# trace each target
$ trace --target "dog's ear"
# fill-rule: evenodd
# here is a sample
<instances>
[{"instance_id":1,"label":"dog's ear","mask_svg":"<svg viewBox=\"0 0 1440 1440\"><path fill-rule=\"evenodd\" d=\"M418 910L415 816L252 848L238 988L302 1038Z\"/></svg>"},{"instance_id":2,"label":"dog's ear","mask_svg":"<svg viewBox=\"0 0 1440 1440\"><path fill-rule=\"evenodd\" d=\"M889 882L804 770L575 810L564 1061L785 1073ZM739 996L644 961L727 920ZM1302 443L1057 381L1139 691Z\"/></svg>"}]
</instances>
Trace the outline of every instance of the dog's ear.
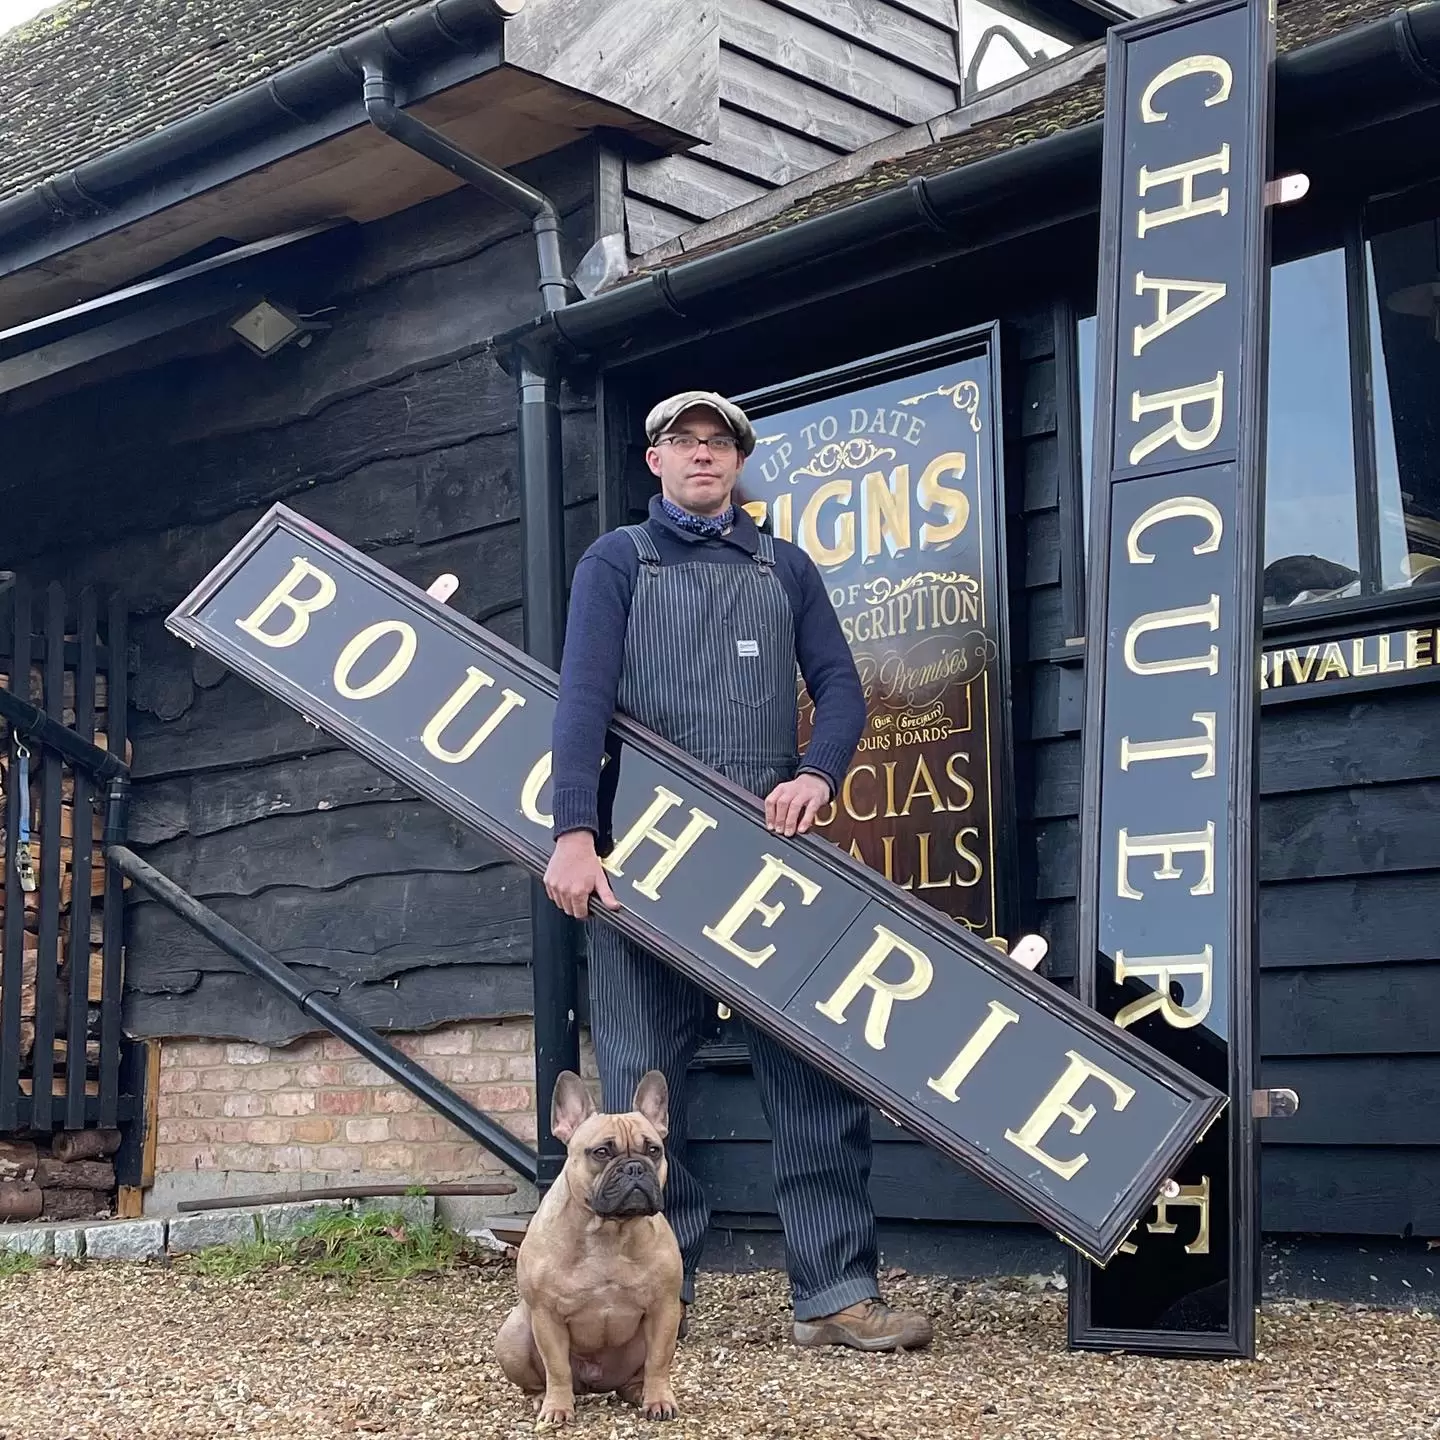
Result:
<instances>
[{"instance_id":1,"label":"dog's ear","mask_svg":"<svg viewBox=\"0 0 1440 1440\"><path fill-rule=\"evenodd\" d=\"M633 1108L646 1118L663 1139L668 1133L668 1085L663 1073L657 1070L651 1070L642 1077L635 1093Z\"/></svg>"},{"instance_id":2,"label":"dog's ear","mask_svg":"<svg viewBox=\"0 0 1440 1440\"><path fill-rule=\"evenodd\" d=\"M596 1108L588 1089L577 1074L569 1070L561 1072L557 1080L552 1101L551 1129L556 1138L566 1145L578 1129L590 1116L596 1113Z\"/></svg>"}]
</instances>

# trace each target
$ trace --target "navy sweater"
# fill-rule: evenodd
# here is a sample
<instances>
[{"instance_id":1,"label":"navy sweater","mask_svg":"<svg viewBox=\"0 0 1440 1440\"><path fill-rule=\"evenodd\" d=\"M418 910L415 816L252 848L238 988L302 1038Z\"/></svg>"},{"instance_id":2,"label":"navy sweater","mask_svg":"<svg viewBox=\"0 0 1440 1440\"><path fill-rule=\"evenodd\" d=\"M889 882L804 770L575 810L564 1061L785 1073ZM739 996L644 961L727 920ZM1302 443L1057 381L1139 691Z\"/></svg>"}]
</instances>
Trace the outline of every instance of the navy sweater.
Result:
<instances>
[{"instance_id":1,"label":"navy sweater","mask_svg":"<svg viewBox=\"0 0 1440 1440\"><path fill-rule=\"evenodd\" d=\"M640 561L631 538L617 531L598 538L580 558L573 579L552 744L554 835L587 828L598 835L598 782L606 735L615 710L630 605ZM835 794L847 770L866 721L865 699L852 656L815 564L795 545L776 539L776 573L793 609L797 662L815 708L812 733L801 769L824 776ZM652 499L647 527L664 564L699 561L753 565L759 534L753 520L741 509L729 535L715 540L698 537L672 524L656 498Z\"/></svg>"}]
</instances>

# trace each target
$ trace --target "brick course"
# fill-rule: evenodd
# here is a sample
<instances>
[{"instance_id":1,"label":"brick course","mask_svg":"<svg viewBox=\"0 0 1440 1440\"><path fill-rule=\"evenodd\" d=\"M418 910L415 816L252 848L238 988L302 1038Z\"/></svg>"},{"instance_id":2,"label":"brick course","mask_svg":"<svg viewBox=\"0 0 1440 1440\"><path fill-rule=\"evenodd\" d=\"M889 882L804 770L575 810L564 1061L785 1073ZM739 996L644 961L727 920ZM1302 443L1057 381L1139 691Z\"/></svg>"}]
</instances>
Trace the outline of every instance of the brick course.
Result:
<instances>
[{"instance_id":1,"label":"brick course","mask_svg":"<svg viewBox=\"0 0 1440 1440\"><path fill-rule=\"evenodd\" d=\"M181 1039L163 1041L157 1111L156 1177L169 1172L270 1172L299 1187L308 1175L343 1176L345 1172L393 1173L397 1182L446 1182L508 1173L501 1163L335 1037L314 1036L280 1047ZM392 1043L527 1143L535 1144L535 1060L530 1020L455 1023L423 1034L387 1036ZM592 1080L596 1072L587 1038L582 1048L582 1071Z\"/></svg>"}]
</instances>

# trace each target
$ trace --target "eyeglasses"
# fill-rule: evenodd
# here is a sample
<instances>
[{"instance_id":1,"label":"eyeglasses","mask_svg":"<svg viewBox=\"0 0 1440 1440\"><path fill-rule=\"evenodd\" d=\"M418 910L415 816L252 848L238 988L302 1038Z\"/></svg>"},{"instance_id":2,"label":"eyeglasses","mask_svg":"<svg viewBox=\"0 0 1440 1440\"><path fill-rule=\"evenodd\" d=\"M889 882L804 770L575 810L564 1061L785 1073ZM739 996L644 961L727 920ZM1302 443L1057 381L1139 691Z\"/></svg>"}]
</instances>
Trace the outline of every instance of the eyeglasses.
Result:
<instances>
[{"instance_id":1,"label":"eyeglasses","mask_svg":"<svg viewBox=\"0 0 1440 1440\"><path fill-rule=\"evenodd\" d=\"M661 437L657 443L671 445L679 455L686 456L693 455L701 444L705 444L713 455L730 455L737 452L738 444L735 438L729 435L720 435L702 438L687 433Z\"/></svg>"}]
</instances>

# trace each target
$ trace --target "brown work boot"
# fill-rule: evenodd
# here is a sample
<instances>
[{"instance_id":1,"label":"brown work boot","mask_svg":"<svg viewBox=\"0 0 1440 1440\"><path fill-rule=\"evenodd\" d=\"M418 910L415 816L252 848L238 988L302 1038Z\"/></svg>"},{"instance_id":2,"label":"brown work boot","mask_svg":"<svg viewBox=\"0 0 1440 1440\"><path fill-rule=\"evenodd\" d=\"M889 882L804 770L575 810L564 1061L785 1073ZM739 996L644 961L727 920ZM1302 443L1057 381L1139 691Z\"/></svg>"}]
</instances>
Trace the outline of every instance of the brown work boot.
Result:
<instances>
[{"instance_id":1,"label":"brown work boot","mask_svg":"<svg viewBox=\"0 0 1440 1440\"><path fill-rule=\"evenodd\" d=\"M878 1299L870 1299L849 1307L833 1315L812 1321L796 1321L792 1328L792 1338L797 1345L808 1348L835 1344L848 1346L864 1351L886 1351L924 1348L932 1339L932 1327L928 1317L917 1311L894 1310Z\"/></svg>"}]
</instances>

